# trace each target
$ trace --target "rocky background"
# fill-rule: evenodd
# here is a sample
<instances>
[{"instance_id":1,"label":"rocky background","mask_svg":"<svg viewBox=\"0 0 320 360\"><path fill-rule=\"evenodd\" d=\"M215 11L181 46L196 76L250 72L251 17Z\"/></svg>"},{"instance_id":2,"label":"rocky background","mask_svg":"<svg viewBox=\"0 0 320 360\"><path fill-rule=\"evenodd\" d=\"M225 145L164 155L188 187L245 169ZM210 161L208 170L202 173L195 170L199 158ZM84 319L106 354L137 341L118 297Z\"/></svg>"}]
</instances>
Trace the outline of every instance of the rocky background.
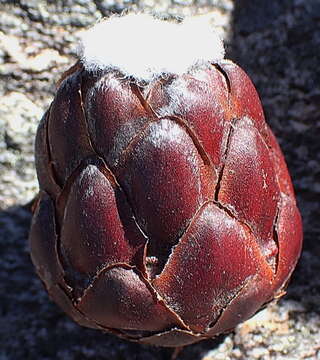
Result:
<instances>
[{"instance_id":1,"label":"rocky background","mask_svg":"<svg viewBox=\"0 0 320 360\"><path fill-rule=\"evenodd\" d=\"M33 147L35 131L42 114L52 99L58 77L74 62L76 37L78 32L104 16L114 13L119 13L128 8L154 10L168 16L179 16L205 14L226 40L227 56L237 62L249 73L257 87L264 105L266 116L282 147L291 172L304 222L305 238L303 254L289 287L287 296L236 328L232 334L184 348L178 358L182 360L275 359L320 359L320 97L320 0L314 0L143 0L103 0L0 0L0 274L0 360L55 359L162 360L169 359L173 350L152 348L129 343L93 330L82 328L70 321L49 299L34 271L30 260L27 240L31 217L27 204L38 191L33 158Z\"/></svg>"}]
</instances>

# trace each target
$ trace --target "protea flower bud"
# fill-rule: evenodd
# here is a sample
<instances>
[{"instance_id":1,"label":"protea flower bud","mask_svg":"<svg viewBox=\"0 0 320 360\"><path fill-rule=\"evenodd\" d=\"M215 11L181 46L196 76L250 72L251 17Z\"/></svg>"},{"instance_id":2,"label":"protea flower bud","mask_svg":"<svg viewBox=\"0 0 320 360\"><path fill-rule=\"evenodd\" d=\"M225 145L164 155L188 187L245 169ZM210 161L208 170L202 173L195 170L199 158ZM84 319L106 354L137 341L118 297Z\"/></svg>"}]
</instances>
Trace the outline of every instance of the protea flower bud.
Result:
<instances>
[{"instance_id":1,"label":"protea flower bud","mask_svg":"<svg viewBox=\"0 0 320 360\"><path fill-rule=\"evenodd\" d=\"M144 15L130 15L102 22L83 36L81 58L63 80L52 104L40 123L36 141L36 164L41 192L34 213L30 237L32 260L52 299L79 324L113 333L130 340L162 346L179 346L189 344L231 330L240 322L250 317L266 303L282 295L299 256L302 238L301 221L287 167L276 140L266 123L258 96L252 83L240 67L225 59L222 45L216 36L202 26L195 31L195 25L166 23Z\"/></svg>"}]
</instances>

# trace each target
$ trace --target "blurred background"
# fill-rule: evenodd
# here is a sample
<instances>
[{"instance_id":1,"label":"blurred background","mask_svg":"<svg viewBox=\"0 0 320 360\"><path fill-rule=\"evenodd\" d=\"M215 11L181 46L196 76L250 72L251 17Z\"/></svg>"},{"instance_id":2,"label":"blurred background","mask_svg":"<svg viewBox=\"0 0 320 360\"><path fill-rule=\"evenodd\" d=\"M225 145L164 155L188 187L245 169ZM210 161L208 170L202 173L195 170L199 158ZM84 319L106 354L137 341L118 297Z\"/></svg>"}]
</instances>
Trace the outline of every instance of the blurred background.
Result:
<instances>
[{"instance_id":1,"label":"blurred background","mask_svg":"<svg viewBox=\"0 0 320 360\"><path fill-rule=\"evenodd\" d=\"M168 18L204 14L225 40L227 57L238 63L251 77L257 88L264 106L266 117L284 152L293 180L304 222L305 238L303 253L285 297L276 304L272 304L249 321L239 326L231 334L184 348L177 359L185 360L272 359L320 359L320 104L320 0L314 0L131 0L115 1L111 0L0 0L0 360L52 359L169 360L173 350L147 347L129 343L93 330L82 328L72 322L49 299L34 271L30 260L27 240L31 215L26 204L37 194L37 183L34 165L33 145L37 125L44 111L52 100L58 78L75 60L75 48L77 33L103 17L129 9L154 11Z\"/></svg>"}]
</instances>

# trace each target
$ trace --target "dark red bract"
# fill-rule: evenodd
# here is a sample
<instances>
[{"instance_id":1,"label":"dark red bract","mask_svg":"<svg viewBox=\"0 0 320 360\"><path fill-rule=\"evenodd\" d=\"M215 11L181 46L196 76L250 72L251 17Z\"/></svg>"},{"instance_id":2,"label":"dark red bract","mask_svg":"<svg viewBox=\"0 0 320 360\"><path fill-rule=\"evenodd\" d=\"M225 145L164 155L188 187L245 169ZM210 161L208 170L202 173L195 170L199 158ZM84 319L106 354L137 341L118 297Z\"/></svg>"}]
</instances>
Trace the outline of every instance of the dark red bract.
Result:
<instances>
[{"instance_id":1,"label":"dark red bract","mask_svg":"<svg viewBox=\"0 0 320 360\"><path fill-rule=\"evenodd\" d=\"M36 163L40 187L30 235L32 260L52 299L79 324L108 331L130 340L164 346L181 346L214 336L232 329L274 298L281 296L297 261L301 249L302 235L301 221L284 158L272 133L265 122L259 98L249 78L236 64L226 60L181 76L170 76L142 86L114 71L91 74L78 63L63 81L50 108L41 120L36 141Z\"/></svg>"}]
</instances>

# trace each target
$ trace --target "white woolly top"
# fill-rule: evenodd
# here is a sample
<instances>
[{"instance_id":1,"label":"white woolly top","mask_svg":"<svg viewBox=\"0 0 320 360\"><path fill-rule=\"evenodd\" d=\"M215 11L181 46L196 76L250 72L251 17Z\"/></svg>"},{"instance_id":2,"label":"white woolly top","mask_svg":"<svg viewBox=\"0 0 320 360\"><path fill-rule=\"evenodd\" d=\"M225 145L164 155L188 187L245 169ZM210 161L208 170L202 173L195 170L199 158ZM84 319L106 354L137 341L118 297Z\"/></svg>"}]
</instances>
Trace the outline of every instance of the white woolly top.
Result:
<instances>
[{"instance_id":1,"label":"white woolly top","mask_svg":"<svg viewBox=\"0 0 320 360\"><path fill-rule=\"evenodd\" d=\"M85 68L92 71L113 69L121 71L126 76L130 76L139 81L149 81L166 74L175 74L180 75L187 72L192 68L210 62L215 62L224 58L225 51L222 40L207 22L192 18L187 19L180 23L164 21L147 14L130 14L122 16L115 16L101 21L91 28L80 34L80 44L78 48L78 54Z\"/></svg>"}]
</instances>

